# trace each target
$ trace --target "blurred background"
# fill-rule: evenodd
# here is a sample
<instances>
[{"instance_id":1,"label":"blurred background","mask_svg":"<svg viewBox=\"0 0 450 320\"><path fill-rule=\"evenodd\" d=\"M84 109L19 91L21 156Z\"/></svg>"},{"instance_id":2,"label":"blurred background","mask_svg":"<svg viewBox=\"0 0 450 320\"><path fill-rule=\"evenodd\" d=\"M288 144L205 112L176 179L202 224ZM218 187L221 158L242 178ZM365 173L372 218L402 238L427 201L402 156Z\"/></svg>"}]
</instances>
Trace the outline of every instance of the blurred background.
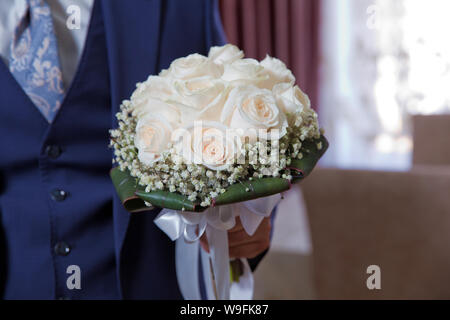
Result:
<instances>
[{"instance_id":1,"label":"blurred background","mask_svg":"<svg viewBox=\"0 0 450 320\"><path fill-rule=\"evenodd\" d=\"M242 48L249 57L261 59L268 54L283 60L293 71L301 88L309 95L330 143L330 148L317 170L299 186L288 192L279 208L271 250L256 272L256 298L267 299L450 299L450 89L450 43L445 32L450 29L450 0L220 0L221 13L228 40ZM379 266L380 289L368 289L367 283L372 274L370 266Z\"/></svg>"}]
</instances>

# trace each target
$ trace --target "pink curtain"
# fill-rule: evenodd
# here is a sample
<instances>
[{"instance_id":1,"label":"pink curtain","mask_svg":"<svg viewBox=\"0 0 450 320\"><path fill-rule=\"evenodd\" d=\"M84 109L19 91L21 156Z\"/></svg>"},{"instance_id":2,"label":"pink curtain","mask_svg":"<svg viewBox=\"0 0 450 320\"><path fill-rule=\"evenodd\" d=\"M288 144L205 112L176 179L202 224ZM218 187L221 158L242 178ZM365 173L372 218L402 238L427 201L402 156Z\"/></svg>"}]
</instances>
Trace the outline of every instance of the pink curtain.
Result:
<instances>
[{"instance_id":1,"label":"pink curtain","mask_svg":"<svg viewBox=\"0 0 450 320\"><path fill-rule=\"evenodd\" d=\"M293 72L300 87L310 96L313 106L317 106L319 42L319 18L320 0L221 0L220 4L223 23L229 42L238 45L245 53L247 57L262 59L268 54L283 60Z\"/></svg>"}]
</instances>

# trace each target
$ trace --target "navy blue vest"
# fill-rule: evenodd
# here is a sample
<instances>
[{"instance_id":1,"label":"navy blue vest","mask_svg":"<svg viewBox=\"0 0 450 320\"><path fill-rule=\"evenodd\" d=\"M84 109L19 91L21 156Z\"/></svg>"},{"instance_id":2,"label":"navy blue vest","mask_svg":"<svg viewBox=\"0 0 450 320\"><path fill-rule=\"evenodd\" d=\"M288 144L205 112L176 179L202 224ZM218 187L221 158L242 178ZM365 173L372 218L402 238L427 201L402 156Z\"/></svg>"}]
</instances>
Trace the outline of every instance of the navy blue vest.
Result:
<instances>
[{"instance_id":1,"label":"navy blue vest","mask_svg":"<svg viewBox=\"0 0 450 320\"><path fill-rule=\"evenodd\" d=\"M96 0L84 52L77 73L54 123L50 126L16 82L4 64L0 60L0 298L26 298L49 299L57 298L90 299L100 298L151 299L181 299L176 278L173 243L153 222L156 212L129 215L121 204L108 177L113 153L108 149L108 129L117 125L114 115L118 110L121 101L129 97L138 82L168 66L175 59L195 52L206 54L212 45L223 45L224 37L219 18L217 1L205 0L132 0ZM65 282L72 275L65 273L71 264L81 268L81 290L69 290Z\"/></svg>"},{"instance_id":2,"label":"navy blue vest","mask_svg":"<svg viewBox=\"0 0 450 320\"><path fill-rule=\"evenodd\" d=\"M95 3L84 51L75 77L54 123L49 125L19 86L4 64L0 62L0 187L0 211L1 215L0 250L5 259L1 259L0 272L4 288L0 288L5 299L52 299L56 298L113 299L120 297L116 271L112 211L112 198L113 192L108 173L111 166L111 152L108 148L108 131L111 126L111 97L105 34L100 2ZM66 282L73 272L67 274L67 268L71 265L79 266L81 273L81 290L69 289Z\"/></svg>"}]
</instances>

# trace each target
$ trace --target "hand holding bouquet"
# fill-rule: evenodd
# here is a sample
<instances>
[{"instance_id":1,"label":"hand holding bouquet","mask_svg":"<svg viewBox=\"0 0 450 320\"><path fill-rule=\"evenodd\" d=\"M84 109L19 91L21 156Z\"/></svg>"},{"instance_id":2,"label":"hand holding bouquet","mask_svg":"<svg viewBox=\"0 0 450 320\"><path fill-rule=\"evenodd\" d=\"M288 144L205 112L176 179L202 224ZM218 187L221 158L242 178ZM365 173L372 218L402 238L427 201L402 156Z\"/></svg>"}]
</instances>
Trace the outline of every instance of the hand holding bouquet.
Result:
<instances>
[{"instance_id":1,"label":"hand holding bouquet","mask_svg":"<svg viewBox=\"0 0 450 320\"><path fill-rule=\"evenodd\" d=\"M280 193L289 189L291 184L306 177L329 146L318 127L317 115L311 108L309 99L295 83L295 77L279 59L267 57L261 62L244 58L244 54L235 46L212 47L208 57L197 54L174 60L168 69L138 85L130 100L124 101L117 116L119 127L111 132L111 145L114 149L117 166L111 173L114 184L126 208L133 212L159 207L164 209L154 221L174 240L180 239L194 243L206 232L210 245L213 265L215 297L229 298L227 241L225 232L234 226L235 216L240 216L243 226L249 234L255 230L263 217L268 215L276 204ZM188 249L185 245L183 251L194 253L196 249ZM179 259L177 250L177 273Z\"/></svg>"}]
</instances>

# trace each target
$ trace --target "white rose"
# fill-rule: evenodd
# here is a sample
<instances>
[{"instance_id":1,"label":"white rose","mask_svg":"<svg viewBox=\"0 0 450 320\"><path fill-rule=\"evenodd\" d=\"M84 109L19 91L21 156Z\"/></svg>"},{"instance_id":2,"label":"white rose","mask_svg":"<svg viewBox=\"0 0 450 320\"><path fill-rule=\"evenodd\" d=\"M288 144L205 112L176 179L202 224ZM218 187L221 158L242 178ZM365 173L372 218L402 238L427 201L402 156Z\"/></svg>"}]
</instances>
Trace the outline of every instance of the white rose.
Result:
<instances>
[{"instance_id":1,"label":"white rose","mask_svg":"<svg viewBox=\"0 0 450 320\"><path fill-rule=\"evenodd\" d=\"M174 93L172 85L168 79L157 76L151 76L144 82L138 84L136 89L133 93L131 97L131 102L134 106L139 108L143 105L147 104L148 98L153 98L158 99L164 101L170 98Z\"/></svg>"},{"instance_id":2,"label":"white rose","mask_svg":"<svg viewBox=\"0 0 450 320\"><path fill-rule=\"evenodd\" d=\"M198 110L190 106L177 102L173 100L162 101L158 99L150 98L147 99L147 103L135 108L133 111L133 115L139 119L140 119L149 115L160 115L164 117L175 129L185 124L190 123L198 119L201 114L201 110Z\"/></svg>"},{"instance_id":3,"label":"white rose","mask_svg":"<svg viewBox=\"0 0 450 320\"><path fill-rule=\"evenodd\" d=\"M177 125L177 124L181 123L181 110L176 105L162 101L158 99L152 98L147 98L146 103L135 107L133 111L133 114L138 120L147 116L148 115L154 115L158 114L162 116L173 125Z\"/></svg>"},{"instance_id":4,"label":"white rose","mask_svg":"<svg viewBox=\"0 0 450 320\"><path fill-rule=\"evenodd\" d=\"M148 114L139 120L138 120L136 128L135 145L138 150L138 159L143 163L147 165L151 165L160 158L161 153L166 149L170 141L171 135L173 128L170 122L161 114Z\"/></svg>"},{"instance_id":5,"label":"white rose","mask_svg":"<svg viewBox=\"0 0 450 320\"><path fill-rule=\"evenodd\" d=\"M168 77L169 70L168 69L164 69L162 70L161 70L159 74L158 75L158 76L163 77Z\"/></svg>"},{"instance_id":6,"label":"white rose","mask_svg":"<svg viewBox=\"0 0 450 320\"><path fill-rule=\"evenodd\" d=\"M174 81L175 94L172 98L171 102L176 102L181 107L186 106L194 110L197 115L195 119L198 119L212 121L218 121L220 117L220 113L222 109L226 97L229 91L225 82L207 77L203 77L199 78L195 78L187 80L178 80Z\"/></svg>"},{"instance_id":7,"label":"white rose","mask_svg":"<svg viewBox=\"0 0 450 320\"><path fill-rule=\"evenodd\" d=\"M201 164L212 170L218 171L226 169L230 165L236 162L237 157L241 151L241 144L239 139L234 139L228 127L218 122L204 121L196 121L195 124L178 131L171 139L176 142L176 149L179 155L183 157L187 163Z\"/></svg>"},{"instance_id":8,"label":"white rose","mask_svg":"<svg viewBox=\"0 0 450 320\"><path fill-rule=\"evenodd\" d=\"M224 106L221 116L221 122L236 130L243 131L245 136L252 138L256 136L263 139L265 138L278 139L286 134L288 123L285 115L278 107L274 96L272 92L266 89L260 89L254 86L241 86L232 90Z\"/></svg>"},{"instance_id":9,"label":"white rose","mask_svg":"<svg viewBox=\"0 0 450 320\"><path fill-rule=\"evenodd\" d=\"M281 60L271 57L267 55L265 59L261 62L261 66L264 67L265 71L264 73L267 75L267 79L263 81L259 84L259 87L264 88L271 90L276 84L283 83L288 83L292 85L295 83L295 78L292 73Z\"/></svg>"},{"instance_id":10,"label":"white rose","mask_svg":"<svg viewBox=\"0 0 450 320\"><path fill-rule=\"evenodd\" d=\"M174 91L176 94L171 98L186 105L188 105L196 109L201 110L216 99L216 98L222 94L225 88L224 82L208 77L202 77L185 80L178 80L174 81Z\"/></svg>"},{"instance_id":11,"label":"white rose","mask_svg":"<svg viewBox=\"0 0 450 320\"><path fill-rule=\"evenodd\" d=\"M217 47L212 47L209 52L209 57L214 63L219 64L229 64L244 57L244 53L237 47L233 45L229 44L220 47L216 46Z\"/></svg>"},{"instance_id":12,"label":"white rose","mask_svg":"<svg viewBox=\"0 0 450 320\"><path fill-rule=\"evenodd\" d=\"M224 72L221 78L225 81L231 82L235 85L257 85L264 80L268 80L269 76L265 72L265 70L256 59L242 59L233 62L224 66Z\"/></svg>"},{"instance_id":13,"label":"white rose","mask_svg":"<svg viewBox=\"0 0 450 320\"><path fill-rule=\"evenodd\" d=\"M168 70L163 70L160 74L161 77L165 77L179 79L184 79L184 80L198 77L209 76L213 78L220 78L223 72L223 67L214 63L208 58L202 55L198 54L191 54L189 56L177 59L172 62Z\"/></svg>"},{"instance_id":14,"label":"white rose","mask_svg":"<svg viewBox=\"0 0 450 320\"><path fill-rule=\"evenodd\" d=\"M287 83L282 83L274 86L273 92L276 97L278 105L284 113L293 113L304 110L302 108L311 108L310 98L297 86L293 86Z\"/></svg>"}]
</instances>

